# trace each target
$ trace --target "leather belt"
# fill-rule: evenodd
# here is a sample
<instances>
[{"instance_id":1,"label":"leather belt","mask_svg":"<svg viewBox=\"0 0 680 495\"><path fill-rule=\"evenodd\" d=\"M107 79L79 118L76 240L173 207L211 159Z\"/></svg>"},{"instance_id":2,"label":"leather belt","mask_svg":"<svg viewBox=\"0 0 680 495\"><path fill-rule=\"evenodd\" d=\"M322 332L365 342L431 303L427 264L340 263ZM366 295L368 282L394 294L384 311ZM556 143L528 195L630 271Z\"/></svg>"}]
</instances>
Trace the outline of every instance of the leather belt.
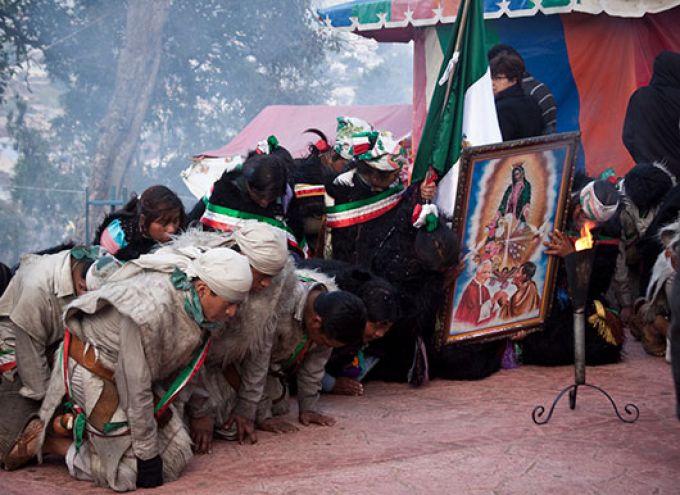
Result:
<instances>
[{"instance_id":1,"label":"leather belt","mask_svg":"<svg viewBox=\"0 0 680 495\"><path fill-rule=\"evenodd\" d=\"M115 384L113 371L106 368L97 360L94 349L91 345L85 352L86 345L76 336L71 333L71 338L68 353L69 357L98 377L102 379L103 383L102 391L98 400L93 409L88 417L88 422L98 430L104 431L104 427L111 419L119 404L119 399L117 389Z\"/></svg>"}]
</instances>

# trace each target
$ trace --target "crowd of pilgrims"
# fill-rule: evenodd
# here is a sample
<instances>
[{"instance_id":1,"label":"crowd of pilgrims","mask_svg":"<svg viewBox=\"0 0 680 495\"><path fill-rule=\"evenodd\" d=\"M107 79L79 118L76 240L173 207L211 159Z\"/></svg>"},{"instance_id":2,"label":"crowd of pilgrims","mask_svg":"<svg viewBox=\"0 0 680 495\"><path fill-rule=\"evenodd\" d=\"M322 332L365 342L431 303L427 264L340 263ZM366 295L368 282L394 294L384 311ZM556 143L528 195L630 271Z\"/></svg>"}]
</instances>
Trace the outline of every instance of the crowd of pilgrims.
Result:
<instances>
[{"instance_id":1,"label":"crowd of pilgrims","mask_svg":"<svg viewBox=\"0 0 680 495\"><path fill-rule=\"evenodd\" d=\"M483 379L500 369L527 364L551 366L573 363L572 311L563 264L559 262L552 304L543 331L493 341L439 346L440 317L446 294L459 269L459 241L446 221L418 222L413 213L434 198L437 188L429 178L420 183L406 184L404 150L389 132L377 130L359 118L340 117L333 142L317 129L307 157L296 160L273 136L262 142L235 168L224 172L208 194L187 214L176 193L163 186L152 186L103 220L91 245L64 245L24 257L12 271L3 265L0 305L0 370L1 374L0 457L4 469L16 469L46 455L63 456L71 476L119 491L156 486L177 478L194 453L209 454L216 439L256 442L257 430L290 434L301 427L288 416L291 395L296 396L298 424L332 426L335 420L323 412L323 393L362 396L367 379L423 385L431 379ZM567 229L553 232L545 241L548 254L563 257L574 251L573 240L586 221L594 227L596 262L589 286L586 333L587 365L621 361L625 324L652 355L666 355L672 299L671 291L680 243L680 187L675 173L662 163L642 161L621 178L576 176L567 206Z\"/></svg>"}]
</instances>

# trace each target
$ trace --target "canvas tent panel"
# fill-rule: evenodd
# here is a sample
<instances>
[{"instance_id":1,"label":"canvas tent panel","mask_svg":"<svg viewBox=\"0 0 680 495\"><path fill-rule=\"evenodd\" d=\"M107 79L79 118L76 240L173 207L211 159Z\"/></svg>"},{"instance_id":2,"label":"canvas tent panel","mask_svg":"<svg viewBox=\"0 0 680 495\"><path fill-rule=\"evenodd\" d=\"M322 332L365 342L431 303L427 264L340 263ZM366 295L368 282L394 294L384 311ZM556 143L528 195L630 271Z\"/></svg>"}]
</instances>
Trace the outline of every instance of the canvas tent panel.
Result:
<instances>
[{"instance_id":1,"label":"canvas tent panel","mask_svg":"<svg viewBox=\"0 0 680 495\"><path fill-rule=\"evenodd\" d=\"M630 19L616 18L604 15L597 16L577 15L564 16L562 20L568 49L571 69L578 88L579 97L581 101L579 119L588 172L597 173L610 166L622 174L634 164L622 141L623 122L629 98L637 88L649 82L654 59L659 52L665 49L680 50L680 7L664 14L648 15L641 19Z\"/></svg>"},{"instance_id":2,"label":"canvas tent panel","mask_svg":"<svg viewBox=\"0 0 680 495\"><path fill-rule=\"evenodd\" d=\"M401 138L411 132L412 105L406 104L400 105L364 105L342 106L304 105L275 105L266 107L236 136L226 145L218 149L205 151L196 155L197 158L210 157L225 157L246 154L256 146L257 142L272 134L277 137L282 146L286 147L295 158L305 155L310 144L318 139L312 134L302 132L307 128L317 128L324 132L330 140L334 140L338 116L351 116L361 118L371 123L377 128L391 131L396 136Z\"/></svg>"}]
</instances>

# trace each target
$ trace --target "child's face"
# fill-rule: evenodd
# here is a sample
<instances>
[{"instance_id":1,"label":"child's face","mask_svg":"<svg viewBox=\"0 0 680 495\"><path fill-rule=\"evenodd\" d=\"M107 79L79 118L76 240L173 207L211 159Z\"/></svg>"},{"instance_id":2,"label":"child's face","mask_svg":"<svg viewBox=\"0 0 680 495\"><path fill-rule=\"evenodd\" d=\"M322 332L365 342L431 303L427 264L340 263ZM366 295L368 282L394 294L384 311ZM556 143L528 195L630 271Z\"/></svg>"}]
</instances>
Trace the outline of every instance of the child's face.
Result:
<instances>
[{"instance_id":1,"label":"child's face","mask_svg":"<svg viewBox=\"0 0 680 495\"><path fill-rule=\"evenodd\" d=\"M156 242L163 243L170 241L172 235L176 233L179 227L180 219L180 213L178 211L173 214L165 216L151 222L148 228L147 235Z\"/></svg>"}]
</instances>

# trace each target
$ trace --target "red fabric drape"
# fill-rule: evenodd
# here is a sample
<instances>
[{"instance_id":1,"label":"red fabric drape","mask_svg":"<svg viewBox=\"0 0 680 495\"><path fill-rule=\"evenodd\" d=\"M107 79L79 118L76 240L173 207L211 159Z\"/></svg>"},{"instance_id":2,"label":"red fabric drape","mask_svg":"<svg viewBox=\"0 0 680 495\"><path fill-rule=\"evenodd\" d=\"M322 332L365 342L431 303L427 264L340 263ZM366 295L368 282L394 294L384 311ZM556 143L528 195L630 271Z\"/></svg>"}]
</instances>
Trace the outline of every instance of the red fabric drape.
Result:
<instances>
[{"instance_id":1,"label":"red fabric drape","mask_svg":"<svg viewBox=\"0 0 680 495\"><path fill-rule=\"evenodd\" d=\"M633 161L624 146L621 137L626 108L631 94L639 87L649 82L654 59L659 52L665 50L680 51L680 7L663 13L646 15L639 19L611 17L604 14L595 16L584 14L573 14L562 15L566 43L573 76L579 93L580 103L579 120L588 173L596 176L608 167L613 167L620 176L633 166Z\"/></svg>"}]
</instances>

